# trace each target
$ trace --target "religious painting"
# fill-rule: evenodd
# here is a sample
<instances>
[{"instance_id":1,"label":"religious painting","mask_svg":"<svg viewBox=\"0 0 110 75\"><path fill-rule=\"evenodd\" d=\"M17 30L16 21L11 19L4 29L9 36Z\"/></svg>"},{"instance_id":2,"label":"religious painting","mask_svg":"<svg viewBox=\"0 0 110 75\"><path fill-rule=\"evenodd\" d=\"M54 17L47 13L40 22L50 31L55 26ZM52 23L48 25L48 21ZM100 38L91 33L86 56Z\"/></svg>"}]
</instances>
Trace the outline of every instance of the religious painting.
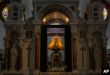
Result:
<instances>
[{"instance_id":1,"label":"religious painting","mask_svg":"<svg viewBox=\"0 0 110 75\"><path fill-rule=\"evenodd\" d=\"M48 28L47 31L47 59L48 67L48 71L64 71L65 64L64 66L65 59L64 61L65 57L64 59L65 55L65 51L64 53L65 49L65 42L64 38L65 40L64 35L64 31L65 33L64 28Z\"/></svg>"}]
</instances>

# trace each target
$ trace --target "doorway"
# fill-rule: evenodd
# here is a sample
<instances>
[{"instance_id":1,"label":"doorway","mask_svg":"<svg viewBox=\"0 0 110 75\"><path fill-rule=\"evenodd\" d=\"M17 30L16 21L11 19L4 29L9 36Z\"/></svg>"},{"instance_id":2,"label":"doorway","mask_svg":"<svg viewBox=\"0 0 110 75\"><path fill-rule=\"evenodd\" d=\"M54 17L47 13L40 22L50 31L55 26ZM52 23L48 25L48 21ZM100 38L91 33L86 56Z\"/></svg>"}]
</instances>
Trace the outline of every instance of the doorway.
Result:
<instances>
[{"instance_id":1,"label":"doorway","mask_svg":"<svg viewBox=\"0 0 110 75\"><path fill-rule=\"evenodd\" d=\"M43 25L41 28L41 43L40 58L40 68L41 72L65 72L63 71L67 72L71 72L72 68L72 63L71 59L72 61L71 55L72 51L71 53L71 35L70 26L68 25Z\"/></svg>"}]
</instances>

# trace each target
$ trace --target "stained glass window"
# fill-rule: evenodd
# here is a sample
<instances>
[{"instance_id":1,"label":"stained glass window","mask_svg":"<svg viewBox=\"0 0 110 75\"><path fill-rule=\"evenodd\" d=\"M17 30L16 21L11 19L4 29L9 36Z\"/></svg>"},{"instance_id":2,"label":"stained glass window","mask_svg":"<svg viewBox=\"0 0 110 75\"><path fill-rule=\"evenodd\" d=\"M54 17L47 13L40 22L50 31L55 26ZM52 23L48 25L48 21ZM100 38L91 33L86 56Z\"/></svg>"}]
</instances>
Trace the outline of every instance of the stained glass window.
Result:
<instances>
[{"instance_id":1,"label":"stained glass window","mask_svg":"<svg viewBox=\"0 0 110 75\"><path fill-rule=\"evenodd\" d=\"M107 17L107 13L108 15L107 10L105 7L103 10L103 15L104 21Z\"/></svg>"},{"instance_id":2,"label":"stained glass window","mask_svg":"<svg viewBox=\"0 0 110 75\"><path fill-rule=\"evenodd\" d=\"M5 7L2 11L2 16L6 21L8 17L8 7Z\"/></svg>"}]
</instances>

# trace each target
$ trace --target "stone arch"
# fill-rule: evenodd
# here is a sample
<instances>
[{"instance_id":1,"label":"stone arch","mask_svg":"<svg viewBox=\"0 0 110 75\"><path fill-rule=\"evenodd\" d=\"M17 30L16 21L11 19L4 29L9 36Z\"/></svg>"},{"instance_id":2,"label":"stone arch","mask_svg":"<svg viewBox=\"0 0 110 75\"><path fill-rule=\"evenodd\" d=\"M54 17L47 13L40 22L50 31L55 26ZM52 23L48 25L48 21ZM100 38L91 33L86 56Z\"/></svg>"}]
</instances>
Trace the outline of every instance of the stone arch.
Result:
<instances>
[{"instance_id":1,"label":"stone arch","mask_svg":"<svg viewBox=\"0 0 110 75\"><path fill-rule=\"evenodd\" d=\"M92 38L93 36L94 43L100 44L102 47L103 43L103 36L101 32L97 31L96 31L92 33Z\"/></svg>"},{"instance_id":2,"label":"stone arch","mask_svg":"<svg viewBox=\"0 0 110 75\"><path fill-rule=\"evenodd\" d=\"M19 38L18 40L19 33L17 31L13 30L12 32L11 30L10 37L12 39L9 39L13 41L11 41L12 45L15 44L19 45L18 44Z\"/></svg>"},{"instance_id":3,"label":"stone arch","mask_svg":"<svg viewBox=\"0 0 110 75\"><path fill-rule=\"evenodd\" d=\"M61 24L66 23L68 23L70 21L69 17L62 13L58 11L53 11L51 12L42 18L42 22L44 23L48 23L53 21L53 22L57 21L56 22Z\"/></svg>"},{"instance_id":4,"label":"stone arch","mask_svg":"<svg viewBox=\"0 0 110 75\"><path fill-rule=\"evenodd\" d=\"M103 34L99 31L94 31L92 34L92 36L99 35L102 37L103 37Z\"/></svg>"},{"instance_id":5,"label":"stone arch","mask_svg":"<svg viewBox=\"0 0 110 75\"><path fill-rule=\"evenodd\" d=\"M67 16L68 16L70 20L74 19L73 12L71 9L62 5L48 5L44 7L39 10L38 15L39 15L38 18L41 19L46 15L51 12L56 11L62 12L63 13Z\"/></svg>"}]
</instances>

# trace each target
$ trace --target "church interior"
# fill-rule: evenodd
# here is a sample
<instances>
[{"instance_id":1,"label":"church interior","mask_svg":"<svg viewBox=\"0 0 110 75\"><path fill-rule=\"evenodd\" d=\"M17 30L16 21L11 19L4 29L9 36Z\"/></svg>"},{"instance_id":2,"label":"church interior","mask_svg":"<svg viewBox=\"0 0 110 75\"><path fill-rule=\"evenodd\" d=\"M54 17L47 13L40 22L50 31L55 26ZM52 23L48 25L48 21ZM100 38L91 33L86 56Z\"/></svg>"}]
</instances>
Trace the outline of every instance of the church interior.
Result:
<instances>
[{"instance_id":1,"label":"church interior","mask_svg":"<svg viewBox=\"0 0 110 75\"><path fill-rule=\"evenodd\" d=\"M108 45L108 41L110 34L110 32L106 32L107 30L110 31L109 27L110 23L110 1L108 0L1 0L0 3L0 26L4 27L4 33L1 29L0 27L0 34L4 34L0 36L0 41L2 44L0 43L0 75L102 75L103 69L104 68L110 68L110 59L108 61L108 57L107 53L108 49L110 49L107 45ZM110 54L109 53L109 58L110 58Z\"/></svg>"}]
</instances>

